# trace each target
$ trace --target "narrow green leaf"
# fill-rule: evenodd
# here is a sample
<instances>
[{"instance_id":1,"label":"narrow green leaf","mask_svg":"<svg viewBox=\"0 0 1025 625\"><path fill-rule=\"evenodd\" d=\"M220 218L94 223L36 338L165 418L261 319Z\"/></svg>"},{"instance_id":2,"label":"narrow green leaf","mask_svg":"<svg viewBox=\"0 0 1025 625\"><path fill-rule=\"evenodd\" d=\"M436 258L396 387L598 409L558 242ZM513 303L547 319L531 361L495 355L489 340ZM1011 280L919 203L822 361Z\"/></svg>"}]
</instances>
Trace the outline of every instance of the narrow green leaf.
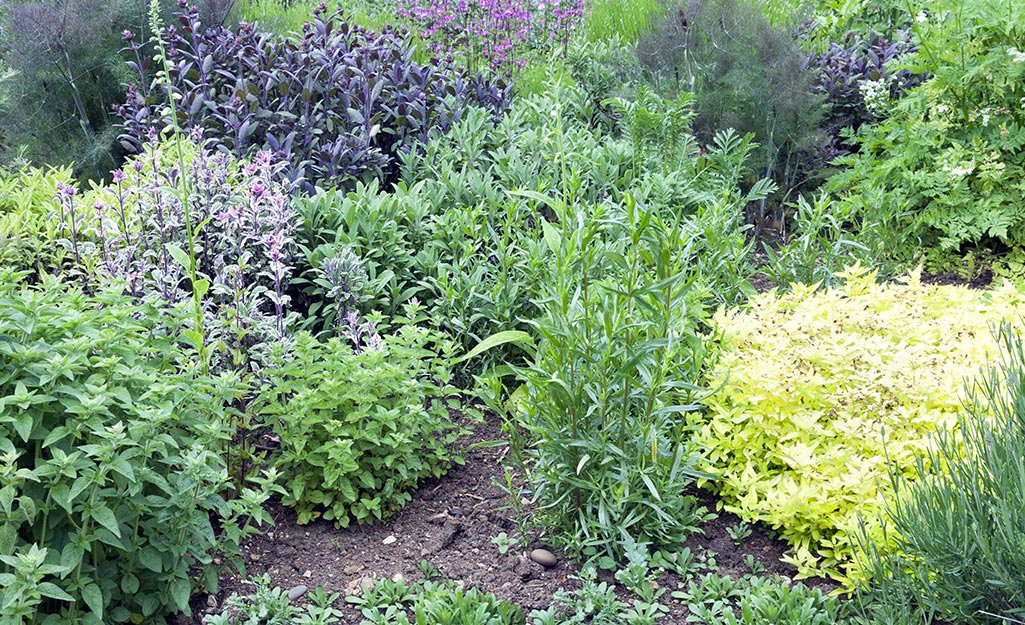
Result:
<instances>
[{"instance_id":1,"label":"narrow green leaf","mask_svg":"<svg viewBox=\"0 0 1025 625\"><path fill-rule=\"evenodd\" d=\"M182 248L177 245L169 242L165 247L173 260L181 266L186 273L191 273L191 268L192 266L190 257Z\"/></svg>"},{"instance_id":2,"label":"narrow green leaf","mask_svg":"<svg viewBox=\"0 0 1025 625\"><path fill-rule=\"evenodd\" d=\"M190 614L189 601L191 590L191 586L188 579L179 577L174 579L171 583L169 588L171 597L176 607L181 611Z\"/></svg>"}]
</instances>

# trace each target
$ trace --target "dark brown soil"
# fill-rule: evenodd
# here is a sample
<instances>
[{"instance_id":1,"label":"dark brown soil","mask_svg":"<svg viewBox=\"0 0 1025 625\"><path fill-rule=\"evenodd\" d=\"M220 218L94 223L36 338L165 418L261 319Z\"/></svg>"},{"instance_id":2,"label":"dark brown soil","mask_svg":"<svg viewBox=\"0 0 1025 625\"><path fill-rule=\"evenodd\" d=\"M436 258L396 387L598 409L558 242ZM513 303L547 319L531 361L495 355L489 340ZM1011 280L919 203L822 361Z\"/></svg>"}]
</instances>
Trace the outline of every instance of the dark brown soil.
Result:
<instances>
[{"instance_id":1,"label":"dark brown soil","mask_svg":"<svg viewBox=\"0 0 1025 625\"><path fill-rule=\"evenodd\" d=\"M423 484L406 507L386 523L337 530L331 522L321 520L300 527L292 510L276 504L271 509L276 526L244 543L246 572L249 577L269 573L273 585L287 590L300 585L349 595L361 593L360 586L383 578L413 580L423 576L418 566L423 559L439 571L441 578L461 581L464 587L475 587L521 606L525 613L550 606L553 593L561 588L574 589L579 569L553 548L559 559L556 565L547 569L529 560L517 545L503 555L492 540L502 532L512 537L516 532L515 515L507 507L507 496L494 482L502 475L505 446L472 446L475 442L500 440L502 432L493 415L468 438L465 465L453 468L444 478ZM738 547L726 532L739 522L735 516L724 513L702 526L703 533L695 534L686 544L693 552L713 559L719 573L738 578L750 571L744 559L750 554L766 569L765 573L791 576L797 571L780 561L787 547L759 526ZM199 623L205 613L218 612L226 597L233 593L246 594L252 591L236 576L223 577L220 595L194 598L194 620L182 619L181 623ZM666 594L662 600L672 610L660 623L684 624L688 610ZM680 579L667 572L658 581L663 588L675 590ZM362 617L346 604L344 623L358 624ZM823 579L810 582L831 591L836 586ZM714 499L702 494L705 505L714 510ZM529 547L546 547L542 539Z\"/></svg>"}]
</instances>

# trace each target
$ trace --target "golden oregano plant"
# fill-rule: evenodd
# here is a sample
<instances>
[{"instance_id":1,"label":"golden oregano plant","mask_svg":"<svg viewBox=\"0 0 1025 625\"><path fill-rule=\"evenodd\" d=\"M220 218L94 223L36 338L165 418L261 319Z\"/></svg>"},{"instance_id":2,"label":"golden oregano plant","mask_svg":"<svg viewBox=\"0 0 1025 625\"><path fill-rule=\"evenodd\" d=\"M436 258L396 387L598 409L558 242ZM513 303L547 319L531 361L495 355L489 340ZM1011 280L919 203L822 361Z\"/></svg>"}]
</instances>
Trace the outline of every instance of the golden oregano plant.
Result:
<instances>
[{"instance_id":1,"label":"golden oregano plant","mask_svg":"<svg viewBox=\"0 0 1025 625\"><path fill-rule=\"evenodd\" d=\"M708 413L690 418L698 420L700 444L706 449L707 470L717 478L707 483L720 493L724 508L749 521L761 521L777 529L792 548L787 558L803 575L826 574L846 583L858 575L853 562L856 531L863 518L873 539L883 536L876 520L890 488L890 466L910 475L918 458L929 450L932 432L952 424L962 407L964 379L999 353L990 328L1004 319L1019 322L1025 311L1025 296L1009 284L989 291L923 284L917 271L900 283L877 284L875 273L856 265L841 272L842 286L820 292L813 286L795 285L789 294L772 291L756 297L746 309L720 310L713 320L720 344L707 386L720 389L706 401Z\"/></svg>"}]
</instances>

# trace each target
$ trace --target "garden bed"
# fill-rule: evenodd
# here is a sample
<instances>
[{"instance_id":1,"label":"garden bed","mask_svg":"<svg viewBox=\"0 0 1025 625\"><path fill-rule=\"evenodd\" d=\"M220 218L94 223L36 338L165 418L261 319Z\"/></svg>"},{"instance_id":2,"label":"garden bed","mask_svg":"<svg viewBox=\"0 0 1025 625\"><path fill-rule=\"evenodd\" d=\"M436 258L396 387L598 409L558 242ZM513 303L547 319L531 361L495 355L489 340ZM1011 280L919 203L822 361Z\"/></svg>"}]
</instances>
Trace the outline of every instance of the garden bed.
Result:
<instances>
[{"instance_id":1,"label":"garden bed","mask_svg":"<svg viewBox=\"0 0 1025 625\"><path fill-rule=\"evenodd\" d=\"M272 585L288 591L299 586L323 586L329 593L356 594L360 585L382 579L413 580L424 576L419 566L424 559L446 579L456 580L524 608L525 613L550 606L556 590L578 588L579 567L559 553L557 565L547 569L525 557L530 548L549 547L541 540L524 549L514 544L503 555L494 540L499 534L516 535L516 515L506 507L507 496L495 481L503 476L502 461L507 449L502 446L471 446L476 443L499 440L503 435L494 415L488 415L463 442L467 449L465 465L454 467L444 478L426 481L415 493L411 502L388 522L337 530L330 521L318 520L304 526L297 525L295 512L276 503L271 507L275 526L243 544L247 576L229 575L223 576L219 595L194 597L192 618L180 615L177 623L200 623L204 614L219 612L226 598L232 594L246 595L253 589L241 580L269 574ZM744 559L751 555L766 569L762 574L792 577L797 569L779 560L788 546L761 527L751 527L751 534L738 544L727 533L740 522L733 514L721 513L685 544L695 553L715 558L710 571L736 579L751 573ZM680 600L665 597L670 611L660 623L685 624L689 612ZM660 586L675 591L681 578L667 571L659 579ZM361 619L358 611L346 602L344 623L358 624ZM828 580L804 580L829 592L837 586ZM706 506L714 507L714 499L703 497ZM611 581L610 573L601 577Z\"/></svg>"}]
</instances>

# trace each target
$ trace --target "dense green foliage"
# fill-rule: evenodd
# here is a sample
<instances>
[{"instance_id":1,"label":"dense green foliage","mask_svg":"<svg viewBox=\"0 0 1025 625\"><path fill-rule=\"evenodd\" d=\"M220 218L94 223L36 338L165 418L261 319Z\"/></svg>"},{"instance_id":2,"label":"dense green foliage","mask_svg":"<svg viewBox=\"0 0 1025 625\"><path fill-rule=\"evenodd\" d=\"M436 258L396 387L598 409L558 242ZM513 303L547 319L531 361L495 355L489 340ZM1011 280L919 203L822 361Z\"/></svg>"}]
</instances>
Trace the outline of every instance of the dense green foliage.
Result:
<instances>
[{"instance_id":1,"label":"dense green foliage","mask_svg":"<svg viewBox=\"0 0 1025 625\"><path fill-rule=\"evenodd\" d=\"M66 253L70 251L52 244L59 238L58 233L61 226L55 197L58 183L71 184L71 172L66 169L54 169L48 170L26 167L16 171L0 171L0 266L16 271L29 271L32 281L46 274L55 273L62 267Z\"/></svg>"},{"instance_id":2,"label":"dense green foliage","mask_svg":"<svg viewBox=\"0 0 1025 625\"><path fill-rule=\"evenodd\" d=\"M272 373L256 405L282 443L270 460L284 478L286 492L283 502L296 507L300 524L322 517L341 527L387 517L411 499L410 492L426 477L440 477L453 462L462 462L452 445L464 430L450 420L448 394L454 391L440 381L448 377L446 358L451 358L451 342L411 324L382 339L370 325L353 328L348 342L336 338L321 344L308 335L297 335L288 362ZM452 407L459 407L458 399L451 399Z\"/></svg>"},{"instance_id":3,"label":"dense green foliage","mask_svg":"<svg viewBox=\"0 0 1025 625\"><path fill-rule=\"evenodd\" d=\"M197 574L202 588L215 588L217 569L210 563L215 552L237 557L239 540L250 531L250 519L270 521L261 506L266 496L249 489L230 495L225 461L218 452L233 437L223 410L240 390L232 376L208 376L181 370L175 338L153 324L157 312L108 291L92 296L49 279L33 289L19 282L19 276L4 269L0 274L0 523L0 601L3 625L35 622L48 615L60 615L69 622L93 623L118 622L188 609Z\"/></svg>"},{"instance_id":4,"label":"dense green foliage","mask_svg":"<svg viewBox=\"0 0 1025 625\"><path fill-rule=\"evenodd\" d=\"M993 3L974 0L946 0L923 7L912 23L913 41L919 50L901 59L912 72L928 74L931 78L894 104L884 94L878 106L883 118L878 124L863 127L857 138L861 152L841 161L847 167L832 178L827 187L869 220L881 213L899 217L894 226L907 228L925 244L955 250L965 244L999 243L1018 247L1025 238L1025 214L1022 209L1025 132L1022 105L1025 56L1018 48L1025 33L1025 11L1019 3ZM915 249L904 245L893 253L906 253Z\"/></svg>"},{"instance_id":5,"label":"dense green foliage","mask_svg":"<svg viewBox=\"0 0 1025 625\"><path fill-rule=\"evenodd\" d=\"M325 5L307 0L207 0L164 29L168 3L129 1L0 2L0 142L5 154L50 161L52 170L13 163L0 174L0 625L160 622L216 581L214 563L233 559L272 490L306 522L327 519L340 527L382 521L410 501L417 486L462 461L460 444L484 402L506 433L504 488L517 518L493 541L502 553L540 543L584 565L574 587L532 613L445 581L378 582L355 602L367 622L654 625L680 600L692 621L715 625L996 623L1022 619L1022 347L1005 325L1002 366L961 394L963 378L997 354L989 324L1020 318L1023 295L1009 283L985 292L874 280L905 274L909 260L967 275L1025 276L1022 158L1025 17L1015 2L859 0L363 0ZM769 576L754 555L724 577L711 552L680 547L706 517L697 486L707 486L744 519L725 532L740 549L760 521L791 542L800 575L829 573L859 590L853 603ZM338 596L315 589L304 607L260 577L250 597L234 597L208 623L330 624L341 618ZM118 104L132 158L120 163L107 115ZM509 83L466 71L491 66ZM663 568L680 576L676 590L664 586ZM114 60L120 30L127 64ZM80 183L110 170L110 182Z\"/></svg>"}]
</instances>

